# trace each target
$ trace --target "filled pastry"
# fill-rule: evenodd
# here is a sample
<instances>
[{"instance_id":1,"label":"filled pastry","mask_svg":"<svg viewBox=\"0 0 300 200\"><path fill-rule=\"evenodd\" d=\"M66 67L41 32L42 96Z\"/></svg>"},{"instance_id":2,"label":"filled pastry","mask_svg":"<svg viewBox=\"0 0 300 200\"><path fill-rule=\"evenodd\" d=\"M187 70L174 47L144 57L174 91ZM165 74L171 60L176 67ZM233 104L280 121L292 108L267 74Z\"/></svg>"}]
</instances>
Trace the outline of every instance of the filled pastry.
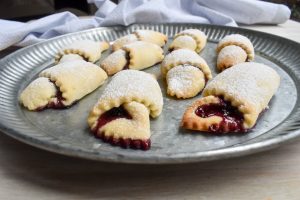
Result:
<instances>
[{"instance_id":1,"label":"filled pastry","mask_svg":"<svg viewBox=\"0 0 300 200\"><path fill-rule=\"evenodd\" d=\"M73 60L69 61L66 61L45 70L40 73L38 78L30 83L23 91L20 96L20 102L28 109L34 111L39 111L48 108L53 108L58 109L65 108L70 106L83 97L93 91L98 87L104 83L107 78L107 74L98 66L89 62L82 60Z\"/></svg>"},{"instance_id":2,"label":"filled pastry","mask_svg":"<svg viewBox=\"0 0 300 200\"><path fill-rule=\"evenodd\" d=\"M223 133L232 132L244 132L249 130L255 125L260 113L267 108L270 100L275 93L280 83L280 77L275 70L265 65L257 63L240 63L226 70L214 78L206 87L203 92L203 97L198 100L188 107L183 116L181 124L184 128L193 130L213 132Z\"/></svg>"},{"instance_id":3,"label":"filled pastry","mask_svg":"<svg viewBox=\"0 0 300 200\"><path fill-rule=\"evenodd\" d=\"M208 80L212 78L211 70L204 59L194 51L187 49L179 49L173 51L165 57L161 65L161 70L162 76L166 78L167 84L167 92L170 96L174 96L178 98L190 98L195 96L204 89L205 84Z\"/></svg>"},{"instance_id":4,"label":"filled pastry","mask_svg":"<svg viewBox=\"0 0 300 200\"><path fill-rule=\"evenodd\" d=\"M162 111L163 103L163 99L161 91L157 81L152 75L141 71L133 70L127 70L119 72L115 75L107 86L96 104L91 111L88 118L88 123L95 136L101 138L103 141L126 148L142 149L145 150L149 149L151 144L150 139L150 128L149 115L155 118L159 116Z\"/></svg>"},{"instance_id":5,"label":"filled pastry","mask_svg":"<svg viewBox=\"0 0 300 200\"><path fill-rule=\"evenodd\" d=\"M89 40L78 40L62 48L57 54L55 58L56 63L58 63L63 56L67 54L75 54L80 56L85 60L93 63L100 59L102 52L108 49L109 47L109 43Z\"/></svg>"},{"instance_id":6,"label":"filled pastry","mask_svg":"<svg viewBox=\"0 0 300 200\"><path fill-rule=\"evenodd\" d=\"M120 49L114 52L107 57L103 60L100 66L106 71L108 75L112 75L124 69L132 69L139 70L147 68L156 64L163 60L164 56L162 48L155 44L147 42L141 41L137 41L124 46Z\"/></svg>"},{"instance_id":7,"label":"filled pastry","mask_svg":"<svg viewBox=\"0 0 300 200\"><path fill-rule=\"evenodd\" d=\"M207 42L207 37L204 32L201 31L197 29L189 29L182 31L174 36L174 40L173 41L170 45L169 47L169 51L171 51L179 49L189 49L198 53L204 48Z\"/></svg>"},{"instance_id":8,"label":"filled pastry","mask_svg":"<svg viewBox=\"0 0 300 200\"><path fill-rule=\"evenodd\" d=\"M115 51L122 48L125 45L138 41L143 41L152 43L157 45L161 47L164 46L167 41L167 36L159 32L150 30L137 30L131 34L124 36L114 41L114 42L112 45L112 50Z\"/></svg>"},{"instance_id":9,"label":"filled pastry","mask_svg":"<svg viewBox=\"0 0 300 200\"><path fill-rule=\"evenodd\" d=\"M254 58L254 48L250 40L246 37L242 35L238 34L231 34L233 35L228 35L221 39L219 43L218 42L217 51L218 55L217 60L217 68L219 71L223 71L223 70L231 67L236 64L248 61L252 61Z\"/></svg>"}]
</instances>

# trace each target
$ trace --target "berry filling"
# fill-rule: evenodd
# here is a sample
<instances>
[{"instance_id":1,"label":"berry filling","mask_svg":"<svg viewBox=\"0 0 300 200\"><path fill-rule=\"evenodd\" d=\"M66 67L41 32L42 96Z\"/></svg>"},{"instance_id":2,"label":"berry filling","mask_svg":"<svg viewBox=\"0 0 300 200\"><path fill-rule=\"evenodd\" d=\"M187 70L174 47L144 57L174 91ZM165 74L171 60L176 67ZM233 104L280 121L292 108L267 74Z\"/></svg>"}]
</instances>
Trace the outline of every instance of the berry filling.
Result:
<instances>
[{"instance_id":1,"label":"berry filling","mask_svg":"<svg viewBox=\"0 0 300 200\"><path fill-rule=\"evenodd\" d=\"M48 103L47 105L37 108L36 111L40 111L44 110L48 108L57 109L62 109L67 108L70 106L65 106L63 102L65 99L62 95L62 93L59 88L59 87L56 86L54 82L51 81L49 81L55 85L56 91L55 100Z\"/></svg>"},{"instance_id":2,"label":"berry filling","mask_svg":"<svg viewBox=\"0 0 300 200\"><path fill-rule=\"evenodd\" d=\"M101 138L104 142L107 142L115 146L120 146L123 148L127 148L138 149L147 150L151 147L151 143L150 139L144 140L125 138L115 138L112 136L105 136L104 133L98 133L98 130L105 125L110 122L117 119L121 118L132 119L132 117L123 106L119 106L121 107L116 107L109 110L102 114L98 119L96 127L93 130L94 134L97 138Z\"/></svg>"},{"instance_id":3,"label":"berry filling","mask_svg":"<svg viewBox=\"0 0 300 200\"><path fill-rule=\"evenodd\" d=\"M125 70L129 69L130 59L130 57L129 52L126 52L125 55L125 57L127 61L123 68L123 70Z\"/></svg>"},{"instance_id":4,"label":"berry filling","mask_svg":"<svg viewBox=\"0 0 300 200\"><path fill-rule=\"evenodd\" d=\"M244 122L243 114L239 112L237 108L232 106L229 102L221 98L219 98L221 103L217 104L207 104L200 106L196 109L195 114L202 118L205 118L213 116L218 116L222 118L222 121L218 124L214 124L209 127L209 131L218 133L237 132L246 132L247 130L243 128L243 120Z\"/></svg>"}]
</instances>

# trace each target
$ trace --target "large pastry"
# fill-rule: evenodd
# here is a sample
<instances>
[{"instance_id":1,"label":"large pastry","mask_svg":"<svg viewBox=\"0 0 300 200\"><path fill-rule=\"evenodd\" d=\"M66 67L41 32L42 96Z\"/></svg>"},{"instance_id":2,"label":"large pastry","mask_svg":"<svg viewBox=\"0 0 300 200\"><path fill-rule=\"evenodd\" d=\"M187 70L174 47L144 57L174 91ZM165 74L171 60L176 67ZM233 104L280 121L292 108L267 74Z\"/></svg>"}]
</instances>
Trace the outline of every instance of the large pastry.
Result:
<instances>
[{"instance_id":1,"label":"large pastry","mask_svg":"<svg viewBox=\"0 0 300 200\"><path fill-rule=\"evenodd\" d=\"M100 59L102 52L108 49L109 47L109 43L105 42L98 42L90 40L77 40L70 44L63 47L57 54L55 58L56 63L58 63L63 56L66 55L70 54L74 54L81 57L85 60L89 62L93 62L93 63Z\"/></svg>"},{"instance_id":2,"label":"large pastry","mask_svg":"<svg viewBox=\"0 0 300 200\"><path fill-rule=\"evenodd\" d=\"M112 45L112 50L115 51L122 48L125 45L138 41L143 41L152 43L157 45L161 47L164 46L167 41L167 36L159 32L150 30L137 30L131 34L124 36L114 41L114 42Z\"/></svg>"},{"instance_id":3,"label":"large pastry","mask_svg":"<svg viewBox=\"0 0 300 200\"><path fill-rule=\"evenodd\" d=\"M171 96L179 98L190 98L196 96L204 87L207 81L212 78L211 70L204 59L194 51L187 49L179 49L173 51L165 57L161 65L161 70L162 76L166 78L167 84L167 93Z\"/></svg>"},{"instance_id":4,"label":"large pastry","mask_svg":"<svg viewBox=\"0 0 300 200\"><path fill-rule=\"evenodd\" d=\"M151 144L150 139L150 128L149 115L155 118L159 116L162 111L163 103L162 94L158 83L152 75L141 71L133 70L125 70L114 75L111 81L107 86L96 104L91 111L88 118L88 123L91 129L97 137L102 138L103 141L108 142L114 145L118 145L124 148L132 148L145 150L149 149Z\"/></svg>"},{"instance_id":5,"label":"large pastry","mask_svg":"<svg viewBox=\"0 0 300 200\"><path fill-rule=\"evenodd\" d=\"M255 124L261 112L267 108L270 100L275 93L280 83L280 77L275 70L265 65L257 63L241 63L230 68L221 73L212 80L206 87L203 92L203 98L201 98L188 107L183 116L182 123L181 125L185 128L194 130L223 133L232 132L244 132L252 128Z\"/></svg>"},{"instance_id":6,"label":"large pastry","mask_svg":"<svg viewBox=\"0 0 300 200\"><path fill-rule=\"evenodd\" d=\"M238 34L232 34L226 36L222 39L219 42L217 48L218 57L217 58L217 67L219 71L223 71L223 70L231 67L239 63L240 63L253 60L255 55L254 50L253 44L251 42L248 38L242 35Z\"/></svg>"},{"instance_id":7,"label":"large pastry","mask_svg":"<svg viewBox=\"0 0 300 200\"><path fill-rule=\"evenodd\" d=\"M54 108L59 109L68 107L86 95L93 91L98 87L104 83L107 78L107 74L98 66L89 62L82 60L78 60L74 59L76 60L65 61L59 64L45 70L40 73L38 78L31 82L23 91L20 96L20 101L26 108L30 110L37 111L42 110L48 108Z\"/></svg>"},{"instance_id":8,"label":"large pastry","mask_svg":"<svg viewBox=\"0 0 300 200\"><path fill-rule=\"evenodd\" d=\"M162 48L155 44L147 42L142 41L138 41L126 45L111 54L103 60L100 66L106 71L108 75L112 75L124 69L130 69L141 70L147 68L156 64L163 60L164 56Z\"/></svg>"},{"instance_id":9,"label":"large pastry","mask_svg":"<svg viewBox=\"0 0 300 200\"><path fill-rule=\"evenodd\" d=\"M169 51L171 51L179 49L189 49L198 53L204 48L207 42L207 37L204 32L201 31L197 29L187 29L185 30L180 32L174 36L174 40L173 41L170 45L169 47Z\"/></svg>"}]
</instances>

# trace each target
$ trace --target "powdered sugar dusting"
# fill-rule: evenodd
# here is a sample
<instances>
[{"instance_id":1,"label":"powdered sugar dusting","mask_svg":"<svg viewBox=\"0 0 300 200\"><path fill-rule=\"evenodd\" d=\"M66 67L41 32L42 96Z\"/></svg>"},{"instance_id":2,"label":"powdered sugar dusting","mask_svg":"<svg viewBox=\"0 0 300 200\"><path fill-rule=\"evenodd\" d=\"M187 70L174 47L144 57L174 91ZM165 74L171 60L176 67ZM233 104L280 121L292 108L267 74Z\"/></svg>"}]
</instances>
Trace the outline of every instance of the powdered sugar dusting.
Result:
<instances>
[{"instance_id":1,"label":"powdered sugar dusting","mask_svg":"<svg viewBox=\"0 0 300 200\"><path fill-rule=\"evenodd\" d=\"M193 73L199 69L196 68L190 65L187 65L185 66L180 65L173 68L169 71L167 75L168 87L171 90L175 92L179 92L184 91L192 87L193 83L193 77L194 77Z\"/></svg>"},{"instance_id":2,"label":"powdered sugar dusting","mask_svg":"<svg viewBox=\"0 0 300 200\"><path fill-rule=\"evenodd\" d=\"M218 44L217 49L219 51L223 48L229 44L242 45L246 47L248 48L244 50L250 51L248 53L255 55L254 54L254 48L250 40L246 37L242 35L238 34L231 34L226 36L222 39L220 41Z\"/></svg>"},{"instance_id":3,"label":"powdered sugar dusting","mask_svg":"<svg viewBox=\"0 0 300 200\"><path fill-rule=\"evenodd\" d=\"M127 61L126 58L126 52L124 50L120 49L116 51L111 54L102 61L101 65L111 66L112 67L119 66L117 65L123 64L125 65Z\"/></svg>"},{"instance_id":4,"label":"powdered sugar dusting","mask_svg":"<svg viewBox=\"0 0 300 200\"><path fill-rule=\"evenodd\" d=\"M163 101L161 90L158 83L151 74L145 72L134 70L125 70L117 73L112 79L105 89L98 102L114 99L120 99L125 97L129 97L136 96L146 100L157 107L162 109Z\"/></svg>"},{"instance_id":5,"label":"powdered sugar dusting","mask_svg":"<svg viewBox=\"0 0 300 200\"><path fill-rule=\"evenodd\" d=\"M223 48L218 55L217 61L218 65L225 62L231 62L230 63L231 66L242 62L245 62L247 58L247 54L241 47L233 45L231 45Z\"/></svg>"},{"instance_id":6,"label":"powdered sugar dusting","mask_svg":"<svg viewBox=\"0 0 300 200\"><path fill-rule=\"evenodd\" d=\"M276 71L269 67L265 65L258 63L250 62L252 63L241 63L234 66L226 70L215 77L207 86L204 91L204 94L209 93L208 91L212 91L216 90L219 94L225 94L231 97L236 100L249 103L257 109L258 113L267 106L269 101L279 86L280 78Z\"/></svg>"},{"instance_id":7,"label":"powdered sugar dusting","mask_svg":"<svg viewBox=\"0 0 300 200\"><path fill-rule=\"evenodd\" d=\"M187 49L179 49L173 51L165 57L165 58L162 63L162 67L165 67L170 65L174 65L178 63L184 64L185 63L198 63L203 64L201 63L205 62L197 53L191 50Z\"/></svg>"}]
</instances>

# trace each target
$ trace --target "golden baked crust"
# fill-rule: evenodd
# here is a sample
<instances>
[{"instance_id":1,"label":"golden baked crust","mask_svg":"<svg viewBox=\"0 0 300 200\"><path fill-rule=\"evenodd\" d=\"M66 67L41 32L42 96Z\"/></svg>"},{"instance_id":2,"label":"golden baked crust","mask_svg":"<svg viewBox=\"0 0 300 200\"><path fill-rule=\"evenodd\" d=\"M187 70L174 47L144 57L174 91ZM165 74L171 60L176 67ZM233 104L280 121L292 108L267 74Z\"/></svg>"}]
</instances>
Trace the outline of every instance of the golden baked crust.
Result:
<instances>
[{"instance_id":1,"label":"golden baked crust","mask_svg":"<svg viewBox=\"0 0 300 200\"><path fill-rule=\"evenodd\" d=\"M58 62L59 63L67 62L77 60L84 60L83 57L77 54L66 54L62 56Z\"/></svg>"},{"instance_id":2,"label":"golden baked crust","mask_svg":"<svg viewBox=\"0 0 300 200\"><path fill-rule=\"evenodd\" d=\"M135 69L140 70L146 68L162 61L164 57L163 49L159 47L159 46L152 43L140 41L133 43L124 46L123 49L128 52L130 58L129 65L129 69Z\"/></svg>"},{"instance_id":3,"label":"golden baked crust","mask_svg":"<svg viewBox=\"0 0 300 200\"><path fill-rule=\"evenodd\" d=\"M265 65L257 63L251 62L249 63L241 63L234 66L226 70L215 77L206 87L203 92L203 97L208 96L223 97L226 101L230 102L232 106L236 107L242 113L244 118L243 127L246 129L252 128L255 124L260 113L265 109L266 109L270 100L275 93L280 83L280 77L276 71L269 67Z\"/></svg>"},{"instance_id":4,"label":"golden baked crust","mask_svg":"<svg viewBox=\"0 0 300 200\"><path fill-rule=\"evenodd\" d=\"M169 47L169 50L184 49L189 49L198 53L204 48L207 42L207 37L204 32L201 31L197 29L189 29L182 31L175 35L174 40Z\"/></svg>"},{"instance_id":5,"label":"golden baked crust","mask_svg":"<svg viewBox=\"0 0 300 200\"><path fill-rule=\"evenodd\" d=\"M48 78L42 77L40 77L30 83L23 91L20 96L20 100L21 104L29 110L35 110L38 108L46 106L49 102L53 101L53 98L55 98L56 92L56 88L54 84L50 82Z\"/></svg>"},{"instance_id":6,"label":"golden baked crust","mask_svg":"<svg viewBox=\"0 0 300 200\"><path fill-rule=\"evenodd\" d=\"M157 45L161 47L164 46L167 40L167 36L159 32L150 30L137 30L131 34L124 36L116 40L115 41L112 46L112 50L115 51L120 49L125 45L138 41L143 41L152 43Z\"/></svg>"},{"instance_id":7,"label":"golden baked crust","mask_svg":"<svg viewBox=\"0 0 300 200\"><path fill-rule=\"evenodd\" d=\"M101 53L109 48L109 43L105 42L98 42L90 40L78 40L62 48L62 50L58 53L57 54L55 58L56 63L58 63L63 55L68 54L77 54L84 58L85 60L89 62L93 62L93 63L100 59L101 55Z\"/></svg>"},{"instance_id":8,"label":"golden baked crust","mask_svg":"<svg viewBox=\"0 0 300 200\"><path fill-rule=\"evenodd\" d=\"M195 96L204 88L205 84L205 78L203 72L197 68L193 66L189 65L180 65L175 67L168 71L166 78L167 82L167 93L171 96L175 96L178 98L190 98Z\"/></svg>"},{"instance_id":9,"label":"golden baked crust","mask_svg":"<svg viewBox=\"0 0 300 200\"><path fill-rule=\"evenodd\" d=\"M163 103L162 93L158 84L154 77L150 74L141 71L133 70L125 70L119 72L114 76L101 95L98 101L91 111L88 118L88 123L92 130L95 128L98 119L100 115L114 107L118 107L126 103L134 102L138 102L145 105L148 109L151 116L155 117L159 116L162 111Z\"/></svg>"},{"instance_id":10,"label":"golden baked crust","mask_svg":"<svg viewBox=\"0 0 300 200\"><path fill-rule=\"evenodd\" d=\"M111 54L102 61L100 65L102 69L106 70L105 71L108 75L112 75L124 69L124 68L129 62L127 57L126 56L127 52L122 49L119 49Z\"/></svg>"},{"instance_id":11,"label":"golden baked crust","mask_svg":"<svg viewBox=\"0 0 300 200\"><path fill-rule=\"evenodd\" d=\"M159 32L150 30L138 30L134 32L134 33L140 41L143 41L152 43L157 45L161 47L165 45L167 41L167 36Z\"/></svg>"},{"instance_id":12,"label":"golden baked crust","mask_svg":"<svg viewBox=\"0 0 300 200\"><path fill-rule=\"evenodd\" d=\"M219 53L217 59L217 69L220 71L222 71L235 65L246 61L247 57L247 54L241 47L233 45L231 45L224 47Z\"/></svg>"},{"instance_id":13,"label":"golden baked crust","mask_svg":"<svg viewBox=\"0 0 300 200\"><path fill-rule=\"evenodd\" d=\"M88 94L104 83L107 78L107 75L101 68L94 64L85 61L77 60L76 61L72 61L59 64L53 67L47 69L41 72L39 76L41 77L45 77L52 81L59 89L62 93L62 97L64 98L63 103L66 106L70 105L74 102L80 99L84 96Z\"/></svg>"},{"instance_id":14,"label":"golden baked crust","mask_svg":"<svg viewBox=\"0 0 300 200\"><path fill-rule=\"evenodd\" d=\"M219 53L224 47L232 45L238 46L242 48L247 54L247 61L249 61L253 60L255 55L254 50L253 44L251 42L248 38L242 35L238 34L232 34L226 36L222 39L219 42L217 46L217 53Z\"/></svg>"},{"instance_id":15,"label":"golden baked crust","mask_svg":"<svg viewBox=\"0 0 300 200\"><path fill-rule=\"evenodd\" d=\"M40 73L38 78L29 84L20 95L20 101L24 106L30 110L37 110L42 108L52 103L57 102L57 93L61 91L63 105L66 107L72 104L94 90L98 87L103 84L107 77L106 73L100 68L98 66L83 60L74 60L61 63L45 70Z\"/></svg>"},{"instance_id":16,"label":"golden baked crust","mask_svg":"<svg viewBox=\"0 0 300 200\"><path fill-rule=\"evenodd\" d=\"M164 57L163 50L158 45L151 43L142 41L138 41L124 46L120 49L114 52L106 58L105 58L101 64L101 67L110 75L114 74L123 69L127 65L129 69L133 69L140 70L147 68L156 64L162 61Z\"/></svg>"},{"instance_id":17,"label":"golden baked crust","mask_svg":"<svg viewBox=\"0 0 300 200\"><path fill-rule=\"evenodd\" d=\"M199 68L204 74L206 79L208 80L212 78L211 70L204 59L194 51L187 49L179 49L171 52L170 54L166 55L166 56L161 65L161 70L163 77L165 77L168 71L174 67L180 65L184 65L186 64L194 66Z\"/></svg>"},{"instance_id":18,"label":"golden baked crust","mask_svg":"<svg viewBox=\"0 0 300 200\"><path fill-rule=\"evenodd\" d=\"M127 35L117 39L117 41L116 39L112 45L112 50L115 51L116 51L122 48L124 45L132 43L138 41L138 39L136 35L134 34L131 34Z\"/></svg>"},{"instance_id":19,"label":"golden baked crust","mask_svg":"<svg viewBox=\"0 0 300 200\"><path fill-rule=\"evenodd\" d=\"M97 134L100 135L104 134L103 135L108 138L111 137L118 139L122 138L125 139L130 139L135 140L137 139L142 140L146 140L150 138L150 126L149 111L145 105L134 101L133 102L125 103L123 105L124 109L129 113L132 118L133 119L119 118L112 121L111 121L103 126L97 130Z\"/></svg>"},{"instance_id":20,"label":"golden baked crust","mask_svg":"<svg viewBox=\"0 0 300 200\"><path fill-rule=\"evenodd\" d=\"M204 131L209 131L209 129L212 125L216 125L220 123L222 121L222 117L216 116L212 116L205 118L199 117L195 112L198 107L207 104L216 104L220 103L220 99L216 97L212 96L208 96L201 98L193 103L192 105L187 108L182 118L181 125L183 127L187 129L193 130Z\"/></svg>"}]
</instances>

